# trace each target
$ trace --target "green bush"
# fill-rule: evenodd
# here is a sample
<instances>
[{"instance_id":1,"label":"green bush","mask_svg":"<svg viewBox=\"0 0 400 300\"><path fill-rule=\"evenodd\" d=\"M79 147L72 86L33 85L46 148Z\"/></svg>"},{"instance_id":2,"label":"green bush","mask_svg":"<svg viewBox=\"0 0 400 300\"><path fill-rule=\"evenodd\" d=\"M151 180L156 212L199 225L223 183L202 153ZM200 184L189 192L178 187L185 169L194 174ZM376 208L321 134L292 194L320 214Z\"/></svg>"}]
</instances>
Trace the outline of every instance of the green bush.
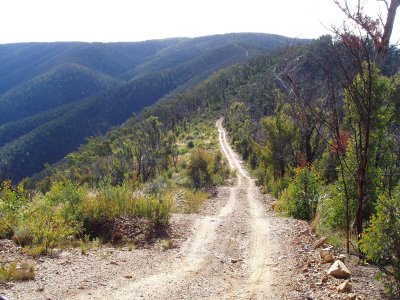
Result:
<instances>
[{"instance_id":1,"label":"green bush","mask_svg":"<svg viewBox=\"0 0 400 300\"><path fill-rule=\"evenodd\" d=\"M0 267L0 283L6 282L9 281L21 281L34 280L35 278L35 274L34 265L33 265L29 263L23 262L18 265L17 264L16 262L13 262L8 265L2 264Z\"/></svg>"},{"instance_id":2,"label":"green bush","mask_svg":"<svg viewBox=\"0 0 400 300\"><path fill-rule=\"evenodd\" d=\"M285 212L292 217L305 220L311 220L315 217L317 206L322 194L322 183L318 174L313 167L306 167L304 168L296 168L294 177L292 181L288 186L288 188L280 195L277 205L277 209Z\"/></svg>"},{"instance_id":3,"label":"green bush","mask_svg":"<svg viewBox=\"0 0 400 300\"><path fill-rule=\"evenodd\" d=\"M202 149L195 149L191 154L190 162L188 168L188 174L192 184L195 189L207 187L211 187L213 185L212 176L212 168L213 170L212 164L213 164L211 155L206 151Z\"/></svg>"},{"instance_id":4,"label":"green bush","mask_svg":"<svg viewBox=\"0 0 400 300\"><path fill-rule=\"evenodd\" d=\"M1 184L0 189L0 237L5 238L10 238L13 234L14 229L20 216L22 209L28 205L26 193L21 185L15 188L13 188L10 181L6 180Z\"/></svg>"},{"instance_id":5,"label":"green bush","mask_svg":"<svg viewBox=\"0 0 400 300\"><path fill-rule=\"evenodd\" d=\"M152 226L166 226L169 220L172 204L172 195L158 190L156 194L149 194L136 192L127 184L120 186L103 185L99 190L89 192L81 204L80 209L85 233L91 233L99 226L103 224L110 224L118 217L143 218L148 220ZM147 186L153 191L154 186Z\"/></svg>"},{"instance_id":6,"label":"green bush","mask_svg":"<svg viewBox=\"0 0 400 300\"><path fill-rule=\"evenodd\" d=\"M192 151L188 168L188 174L191 184L196 190L202 188L209 188L218 184L223 184L224 180L227 178L230 173L230 169L227 164L225 160L223 160L222 155L218 150L213 156L207 151L203 149L196 149Z\"/></svg>"},{"instance_id":7,"label":"green bush","mask_svg":"<svg viewBox=\"0 0 400 300\"><path fill-rule=\"evenodd\" d=\"M323 227L330 229L337 230L346 230L346 217L345 219L346 210L345 197L343 189L339 184L333 184L335 185L330 185L326 188L326 192L322 198L318 206L318 217L319 221ZM354 207L355 202L353 199L352 203Z\"/></svg>"},{"instance_id":8,"label":"green bush","mask_svg":"<svg viewBox=\"0 0 400 300\"><path fill-rule=\"evenodd\" d=\"M400 299L400 189L398 186L394 197L380 196L376 209L376 215L372 216L369 226L364 232L360 241L360 249L366 254L367 258L374 262L380 268L382 277L385 281L388 294L395 299Z\"/></svg>"},{"instance_id":9,"label":"green bush","mask_svg":"<svg viewBox=\"0 0 400 300\"><path fill-rule=\"evenodd\" d=\"M16 229L16 233L21 232L25 232L25 240L30 239L32 240L32 246L37 246L38 245L42 246L44 250L44 254L50 254L53 248L61 246L65 244L69 237L72 237L78 234L80 230L80 226L76 221L72 222L65 218L65 213L64 209L65 205L60 203L54 204L49 199L44 196L38 196L33 199L31 204L20 221ZM28 234L31 234L30 238Z\"/></svg>"}]
</instances>

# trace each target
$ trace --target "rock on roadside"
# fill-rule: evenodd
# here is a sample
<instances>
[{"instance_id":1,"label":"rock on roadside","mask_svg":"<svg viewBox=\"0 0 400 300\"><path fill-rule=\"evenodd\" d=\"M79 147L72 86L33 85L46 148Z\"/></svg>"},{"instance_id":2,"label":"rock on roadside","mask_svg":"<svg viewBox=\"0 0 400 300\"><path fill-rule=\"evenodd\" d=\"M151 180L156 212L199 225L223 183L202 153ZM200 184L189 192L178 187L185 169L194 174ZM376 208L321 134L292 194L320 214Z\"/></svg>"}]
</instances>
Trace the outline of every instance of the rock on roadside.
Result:
<instances>
[{"instance_id":1,"label":"rock on roadside","mask_svg":"<svg viewBox=\"0 0 400 300\"><path fill-rule=\"evenodd\" d=\"M351 275L351 273L344 263L339 260L336 260L331 266L328 271L328 275L330 275L336 278L341 278L345 279L350 277Z\"/></svg>"}]
</instances>

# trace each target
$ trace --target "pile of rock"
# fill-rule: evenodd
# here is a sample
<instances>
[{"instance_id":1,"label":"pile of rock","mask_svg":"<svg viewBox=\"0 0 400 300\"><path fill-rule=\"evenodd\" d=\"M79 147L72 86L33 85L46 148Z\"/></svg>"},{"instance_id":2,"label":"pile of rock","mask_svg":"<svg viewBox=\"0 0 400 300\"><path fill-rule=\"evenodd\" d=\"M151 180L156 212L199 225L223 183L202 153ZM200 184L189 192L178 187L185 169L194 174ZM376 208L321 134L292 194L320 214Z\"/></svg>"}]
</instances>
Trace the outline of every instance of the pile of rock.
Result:
<instances>
[{"instance_id":1,"label":"pile of rock","mask_svg":"<svg viewBox=\"0 0 400 300\"><path fill-rule=\"evenodd\" d=\"M347 297L343 299L354 300L359 299L355 293L351 293L353 288L351 282L351 272L345 264L346 255L341 254L336 256L333 250L333 247L326 245L327 238L323 237L314 244L314 250L319 251L319 255L322 263L327 264L331 264L327 272L326 271L321 279L321 283L325 283L329 281L330 276L338 280L344 280L338 284L336 288L337 292L342 293L347 293ZM323 248L319 250L318 248Z\"/></svg>"}]
</instances>

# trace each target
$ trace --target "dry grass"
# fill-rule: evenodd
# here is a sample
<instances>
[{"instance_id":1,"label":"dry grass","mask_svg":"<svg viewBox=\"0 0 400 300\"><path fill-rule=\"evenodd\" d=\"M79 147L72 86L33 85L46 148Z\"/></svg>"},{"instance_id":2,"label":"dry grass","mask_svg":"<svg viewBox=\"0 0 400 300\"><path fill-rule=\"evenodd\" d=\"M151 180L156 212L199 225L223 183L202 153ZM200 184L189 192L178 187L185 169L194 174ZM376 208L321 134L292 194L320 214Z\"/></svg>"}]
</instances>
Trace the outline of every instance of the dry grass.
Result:
<instances>
[{"instance_id":1,"label":"dry grass","mask_svg":"<svg viewBox=\"0 0 400 300\"><path fill-rule=\"evenodd\" d=\"M34 265L30 263L24 262L19 263L15 262L12 262L8 264L3 264L0 268L0 282L17 281L23 281L34 280L35 278L35 272Z\"/></svg>"},{"instance_id":2,"label":"dry grass","mask_svg":"<svg viewBox=\"0 0 400 300\"><path fill-rule=\"evenodd\" d=\"M189 190L185 192L183 204L183 212L186 213L194 213L199 211L207 200L209 196L210 195L206 192L200 191L193 191Z\"/></svg>"}]
</instances>

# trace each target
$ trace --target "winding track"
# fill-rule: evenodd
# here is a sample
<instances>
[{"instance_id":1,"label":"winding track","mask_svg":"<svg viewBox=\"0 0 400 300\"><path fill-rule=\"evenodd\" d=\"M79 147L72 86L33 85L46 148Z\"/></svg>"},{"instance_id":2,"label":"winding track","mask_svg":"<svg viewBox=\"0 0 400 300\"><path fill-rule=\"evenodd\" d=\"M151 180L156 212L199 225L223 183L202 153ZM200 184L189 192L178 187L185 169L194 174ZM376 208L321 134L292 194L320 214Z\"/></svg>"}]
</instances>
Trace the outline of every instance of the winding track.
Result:
<instances>
[{"instance_id":1,"label":"winding track","mask_svg":"<svg viewBox=\"0 0 400 300\"><path fill-rule=\"evenodd\" d=\"M273 273L271 269L274 245L269 233L272 225L270 219L266 216L259 191L255 184L228 143L226 132L222 126L222 118L216 122L219 133L219 141L223 153L226 157L231 168L236 170L237 180L234 186L220 189L218 200L218 210L204 215L196 221L192 237L185 242L180 252L163 266L162 270L143 278L139 278L113 291L98 290L90 293L90 295L81 294L75 299L278 299L272 290L273 284Z\"/></svg>"}]
</instances>

